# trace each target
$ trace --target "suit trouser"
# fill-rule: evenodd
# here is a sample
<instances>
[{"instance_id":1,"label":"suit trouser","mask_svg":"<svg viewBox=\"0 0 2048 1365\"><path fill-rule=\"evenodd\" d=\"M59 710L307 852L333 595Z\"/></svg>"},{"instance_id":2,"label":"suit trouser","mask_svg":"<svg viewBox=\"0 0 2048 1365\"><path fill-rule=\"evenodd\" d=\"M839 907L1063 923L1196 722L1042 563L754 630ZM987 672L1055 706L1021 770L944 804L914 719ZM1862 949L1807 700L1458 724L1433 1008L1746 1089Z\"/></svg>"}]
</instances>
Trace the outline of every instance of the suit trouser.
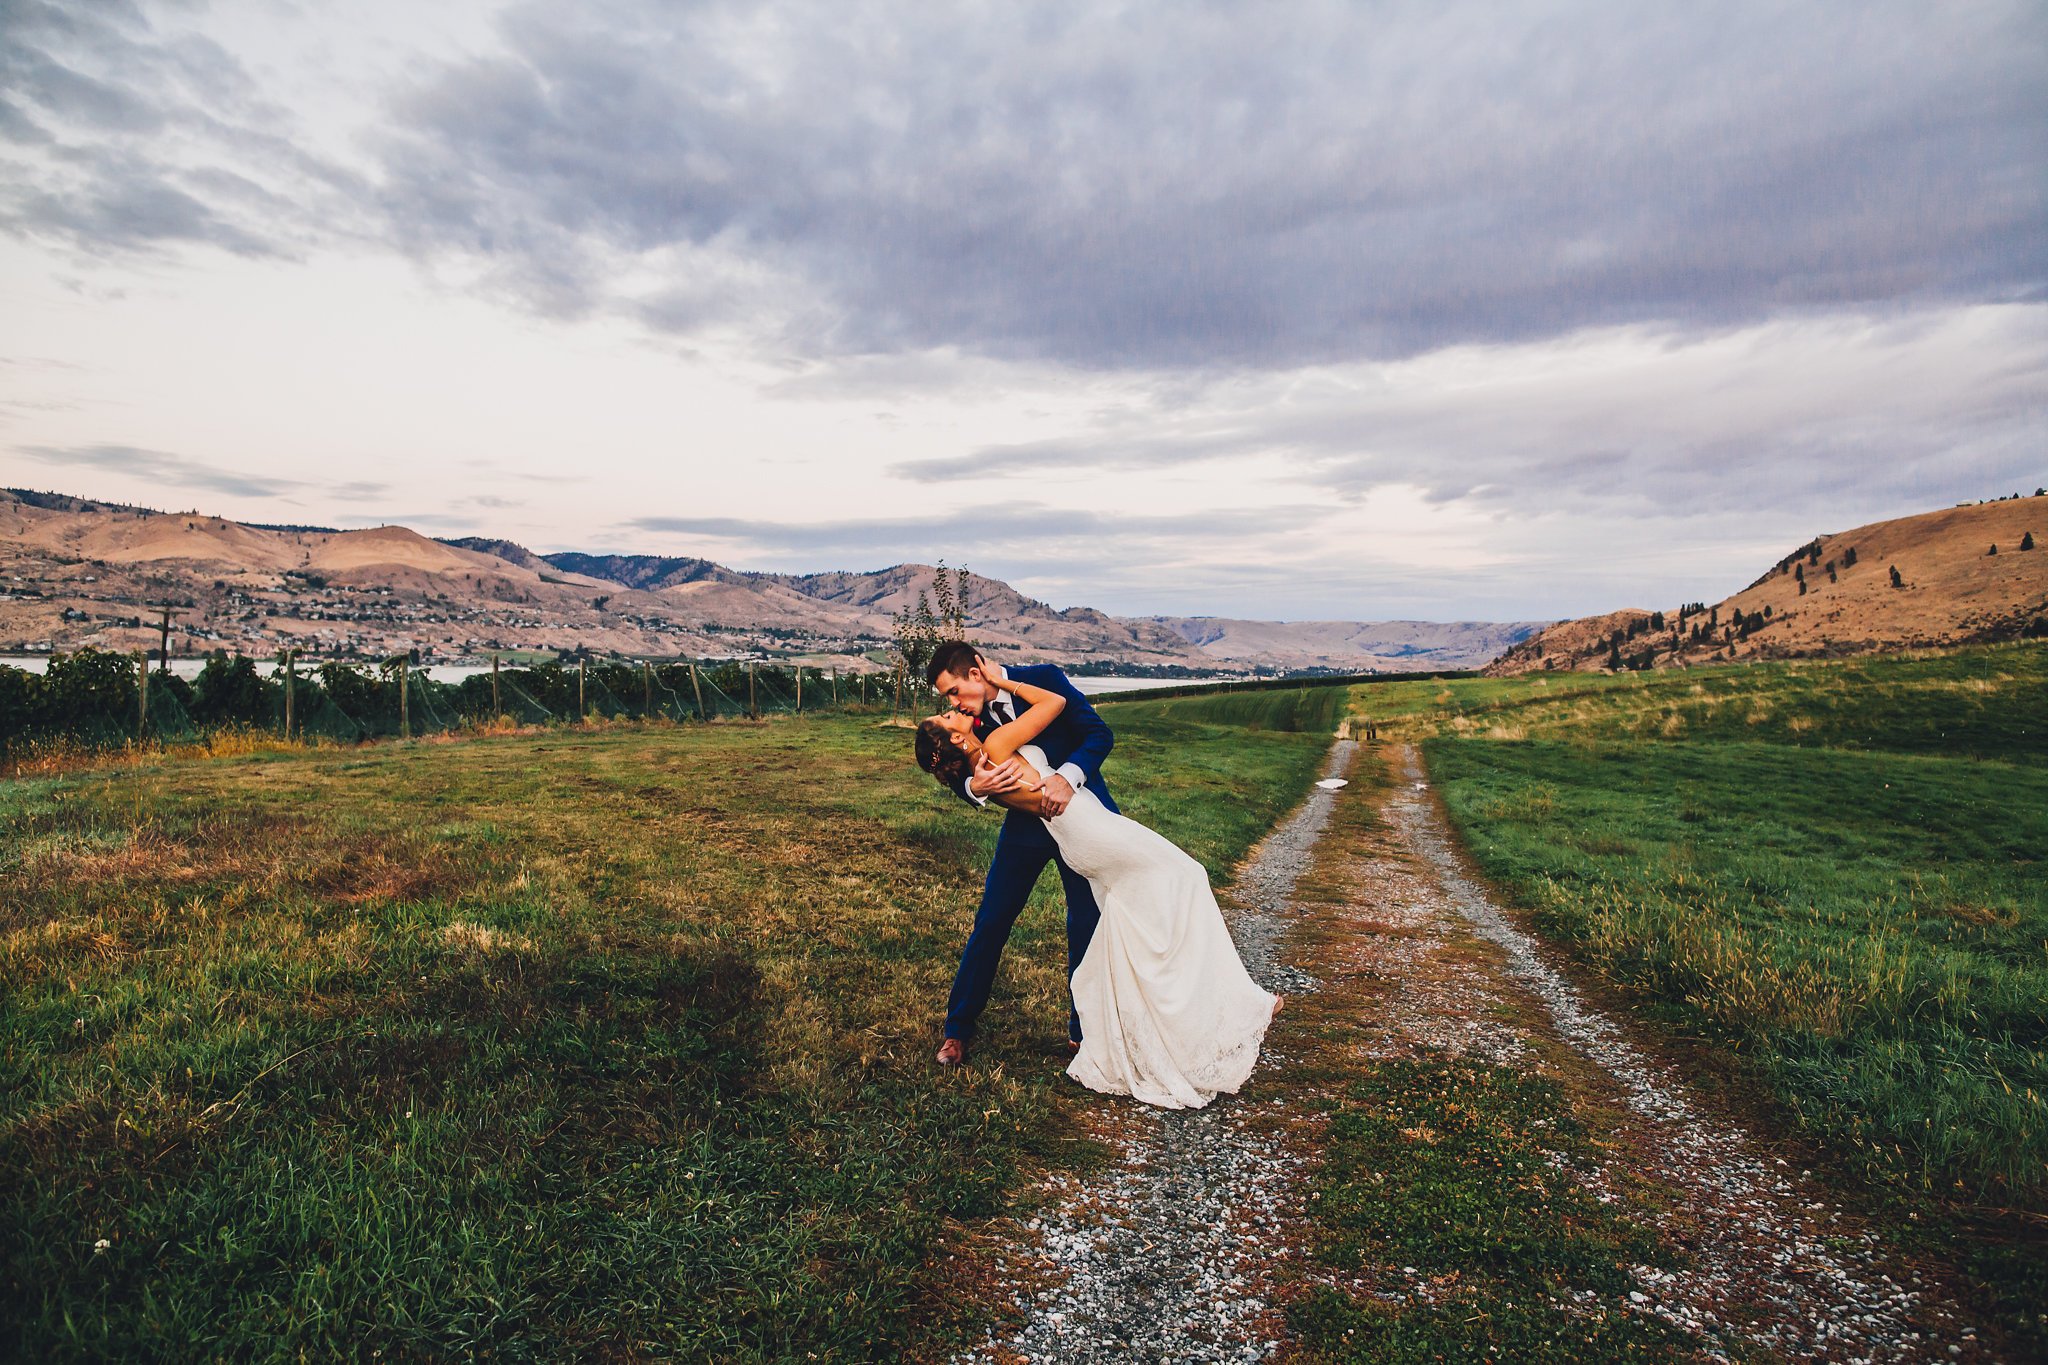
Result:
<instances>
[{"instance_id":1,"label":"suit trouser","mask_svg":"<svg viewBox=\"0 0 2048 1365\"><path fill-rule=\"evenodd\" d=\"M944 1033L946 1038L970 1039L990 997L1001 953L1048 860L1056 862L1067 898L1068 978L1080 964L1099 919L1099 909L1087 879L1059 860L1057 846L1042 820L1014 812L1006 818L985 882L981 903L952 988ZM1069 1037L1080 1039L1080 1021L1070 1002Z\"/></svg>"}]
</instances>

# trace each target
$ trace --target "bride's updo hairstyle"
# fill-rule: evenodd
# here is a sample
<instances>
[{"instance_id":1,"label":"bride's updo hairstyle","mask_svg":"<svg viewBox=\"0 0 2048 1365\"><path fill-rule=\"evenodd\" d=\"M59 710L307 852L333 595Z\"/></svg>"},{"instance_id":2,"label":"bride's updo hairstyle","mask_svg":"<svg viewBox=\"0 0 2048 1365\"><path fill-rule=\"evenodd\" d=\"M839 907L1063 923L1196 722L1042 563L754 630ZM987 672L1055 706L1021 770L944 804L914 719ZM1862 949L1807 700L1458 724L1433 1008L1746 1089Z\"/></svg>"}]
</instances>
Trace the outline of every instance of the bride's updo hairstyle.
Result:
<instances>
[{"instance_id":1,"label":"bride's updo hairstyle","mask_svg":"<svg viewBox=\"0 0 2048 1365\"><path fill-rule=\"evenodd\" d=\"M916 733L915 754L918 765L947 787L956 788L967 779L972 770L971 760L961 747L953 742L953 733L933 718L920 723Z\"/></svg>"}]
</instances>

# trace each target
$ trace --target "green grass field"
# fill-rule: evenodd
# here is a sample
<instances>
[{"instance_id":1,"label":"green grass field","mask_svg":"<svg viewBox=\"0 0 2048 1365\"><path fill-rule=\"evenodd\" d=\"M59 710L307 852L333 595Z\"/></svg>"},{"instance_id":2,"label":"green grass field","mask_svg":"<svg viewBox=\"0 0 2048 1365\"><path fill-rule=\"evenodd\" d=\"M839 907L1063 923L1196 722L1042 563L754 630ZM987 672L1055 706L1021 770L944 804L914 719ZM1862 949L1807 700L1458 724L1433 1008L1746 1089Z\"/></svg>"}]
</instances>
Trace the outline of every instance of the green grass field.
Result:
<instances>
[{"instance_id":1,"label":"green grass field","mask_svg":"<svg viewBox=\"0 0 2048 1365\"><path fill-rule=\"evenodd\" d=\"M753 726L618 726L438 743L184 759L0 784L0 1342L14 1358L46 1360L383 1357L865 1359L945 1338L940 1239L1003 1206L1023 1169L1079 1160L1063 1070L1063 924L1052 877L1019 925L972 1068L945 1073L932 1064L946 993L997 826L940 791L908 762L909 731L837 717ZM1111 714L1121 740L1107 772L1127 810L1189 847L1220 877L1312 780L1327 738L1277 727L1261 733L1133 708Z\"/></svg>"},{"instance_id":2,"label":"green grass field","mask_svg":"<svg viewBox=\"0 0 2048 1365\"><path fill-rule=\"evenodd\" d=\"M2048 1294L2039 1229L2048 1212L2048 791L2048 649L2012 645L1923 657L1753 666L1623 677L1539 677L1352 689L1351 712L1381 719L1385 732L1422 739L1430 771L1480 867L1535 915L1538 927L1683 1034L1704 1038L1761 1080L1799 1130L1917 1218L1927 1198L1948 1215L1926 1249L1960 1253L2024 1331Z\"/></svg>"}]
</instances>

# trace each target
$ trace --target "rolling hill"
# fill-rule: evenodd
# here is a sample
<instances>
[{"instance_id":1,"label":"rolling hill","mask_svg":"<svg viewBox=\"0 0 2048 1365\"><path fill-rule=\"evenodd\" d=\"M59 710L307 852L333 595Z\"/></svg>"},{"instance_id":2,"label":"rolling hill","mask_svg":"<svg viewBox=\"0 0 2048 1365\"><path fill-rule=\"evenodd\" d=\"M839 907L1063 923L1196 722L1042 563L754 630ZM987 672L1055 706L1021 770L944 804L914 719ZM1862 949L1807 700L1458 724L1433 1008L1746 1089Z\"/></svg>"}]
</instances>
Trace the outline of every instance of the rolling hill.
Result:
<instances>
[{"instance_id":1,"label":"rolling hill","mask_svg":"<svg viewBox=\"0 0 2048 1365\"><path fill-rule=\"evenodd\" d=\"M1597 671L1611 666L1667 667L1728 660L1853 655L1905 648L1941 646L2048 634L2048 496L2039 494L1941 509L1818 536L1790 552L1745 588L1717 602L1653 610L1638 607L1558 623L1511 647L1484 670L1496 676L1543 670Z\"/></svg>"}]
</instances>

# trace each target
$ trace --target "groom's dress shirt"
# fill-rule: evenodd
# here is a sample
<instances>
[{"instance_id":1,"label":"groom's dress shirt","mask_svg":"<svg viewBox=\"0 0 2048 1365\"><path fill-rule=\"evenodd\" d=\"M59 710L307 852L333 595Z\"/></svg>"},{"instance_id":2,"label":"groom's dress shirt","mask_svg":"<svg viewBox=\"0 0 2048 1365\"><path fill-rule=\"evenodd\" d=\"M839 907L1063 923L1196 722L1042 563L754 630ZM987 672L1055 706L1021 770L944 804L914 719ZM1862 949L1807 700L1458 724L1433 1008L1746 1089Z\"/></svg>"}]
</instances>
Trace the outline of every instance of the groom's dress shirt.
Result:
<instances>
[{"instance_id":1,"label":"groom's dress shirt","mask_svg":"<svg viewBox=\"0 0 2048 1365\"><path fill-rule=\"evenodd\" d=\"M998 725L1015 719L1018 714L1012 696L999 691L987 706L988 718ZM1077 793L1085 784L1085 772L1076 763L1068 762L1056 769L1056 774L1065 778ZM977 806L985 806L990 798L976 794L969 785L965 795ZM989 664L988 671L998 679L1007 680L1007 671L999 664Z\"/></svg>"}]
</instances>

